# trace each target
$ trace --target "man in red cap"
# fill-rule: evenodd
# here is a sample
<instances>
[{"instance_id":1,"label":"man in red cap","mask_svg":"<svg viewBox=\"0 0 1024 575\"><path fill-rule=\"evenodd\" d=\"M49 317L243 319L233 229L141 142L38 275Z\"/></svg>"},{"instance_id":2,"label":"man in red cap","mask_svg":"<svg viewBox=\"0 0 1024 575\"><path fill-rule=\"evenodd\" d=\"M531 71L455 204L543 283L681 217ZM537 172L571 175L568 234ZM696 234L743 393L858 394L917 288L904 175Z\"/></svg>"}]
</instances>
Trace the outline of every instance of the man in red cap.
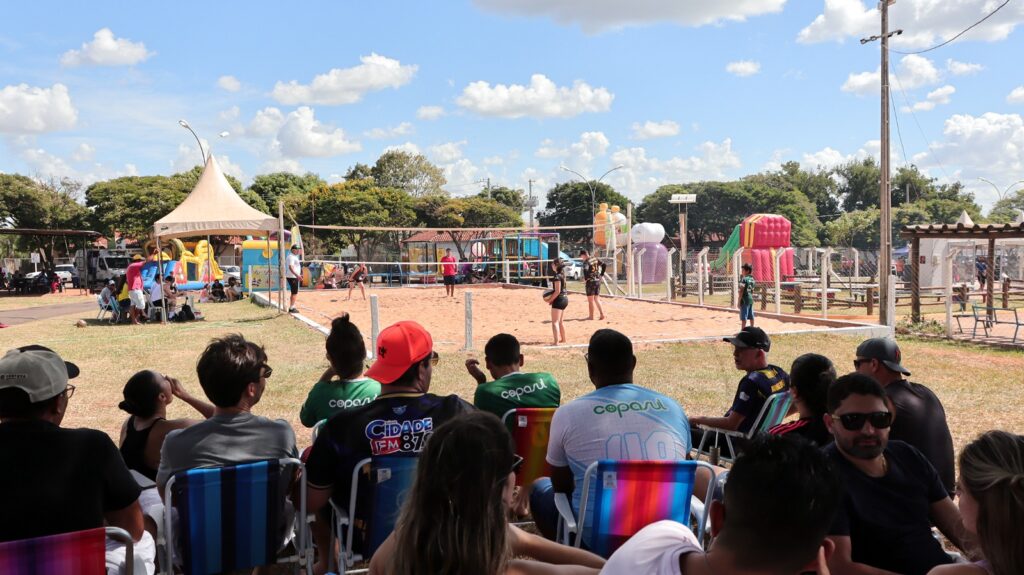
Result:
<instances>
[{"instance_id":1,"label":"man in red cap","mask_svg":"<svg viewBox=\"0 0 1024 575\"><path fill-rule=\"evenodd\" d=\"M443 423L475 408L455 395L439 396L429 393L433 366L438 362L438 354L432 350L432 337L421 325L412 321L401 321L383 330L379 335L375 362L365 375L382 383L381 394L370 404L336 415L325 424L318 435L306 463L307 481L307 506L310 512L317 513L331 498L340 509L348 509L353 467L362 459L381 456L417 457L434 430ZM319 519L314 525L314 536L318 549L329 550L327 525ZM317 572L326 567L328 553L321 553ZM366 516L357 516L351 525L366 527ZM369 495L369 481L364 486L361 479L360 494ZM365 534L358 531L355 540L358 549ZM357 514L366 512L370 505L357 505Z\"/></svg>"}]
</instances>

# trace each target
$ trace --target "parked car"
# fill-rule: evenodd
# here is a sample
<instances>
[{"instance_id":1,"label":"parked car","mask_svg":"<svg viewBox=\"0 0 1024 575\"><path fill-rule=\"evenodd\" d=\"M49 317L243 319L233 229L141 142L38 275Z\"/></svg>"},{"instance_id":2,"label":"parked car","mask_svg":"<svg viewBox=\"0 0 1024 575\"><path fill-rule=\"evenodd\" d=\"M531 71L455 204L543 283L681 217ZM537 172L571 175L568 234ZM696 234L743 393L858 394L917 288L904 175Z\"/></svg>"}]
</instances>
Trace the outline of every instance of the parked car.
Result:
<instances>
[{"instance_id":1,"label":"parked car","mask_svg":"<svg viewBox=\"0 0 1024 575\"><path fill-rule=\"evenodd\" d=\"M240 266L228 265L226 266L221 266L221 270L225 276L225 280L229 277L234 277L237 281L241 281L240 270Z\"/></svg>"},{"instance_id":2,"label":"parked car","mask_svg":"<svg viewBox=\"0 0 1024 575\"><path fill-rule=\"evenodd\" d=\"M73 284L73 274L74 268L70 265L59 265L55 267L55 272L63 284ZM33 280L43 272L30 272L25 275L25 278Z\"/></svg>"},{"instance_id":3,"label":"parked car","mask_svg":"<svg viewBox=\"0 0 1024 575\"><path fill-rule=\"evenodd\" d=\"M565 267L565 275L567 280L574 280L578 281L582 279L583 273L583 267L584 265L582 260L573 258L569 262Z\"/></svg>"}]
</instances>

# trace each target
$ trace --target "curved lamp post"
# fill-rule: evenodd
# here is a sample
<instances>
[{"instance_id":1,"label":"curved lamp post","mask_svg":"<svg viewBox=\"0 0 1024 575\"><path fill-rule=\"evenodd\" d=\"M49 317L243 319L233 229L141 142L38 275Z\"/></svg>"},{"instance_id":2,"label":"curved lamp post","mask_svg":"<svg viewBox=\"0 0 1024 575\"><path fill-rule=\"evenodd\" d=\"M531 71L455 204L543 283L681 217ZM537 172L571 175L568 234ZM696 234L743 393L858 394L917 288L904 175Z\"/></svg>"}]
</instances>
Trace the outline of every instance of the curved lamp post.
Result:
<instances>
[{"instance_id":1,"label":"curved lamp post","mask_svg":"<svg viewBox=\"0 0 1024 575\"><path fill-rule=\"evenodd\" d=\"M593 224L593 220L596 216L596 211L595 188L591 180L578 172L560 164L559 168L563 170L577 175L581 180L587 184L591 195L592 205L591 224ZM614 171L624 168L625 166L621 164L608 170L597 179L595 183L600 183L604 177ZM591 252L596 253L595 235L592 229L592 247Z\"/></svg>"},{"instance_id":2,"label":"curved lamp post","mask_svg":"<svg viewBox=\"0 0 1024 575\"><path fill-rule=\"evenodd\" d=\"M1001 191L997 185L993 182L983 177L978 177L979 180L987 183L993 187L996 191L998 199L1002 200L1007 193L1015 186L1018 184L1024 183L1024 180L1019 180L1011 184Z\"/></svg>"},{"instance_id":3,"label":"curved lamp post","mask_svg":"<svg viewBox=\"0 0 1024 575\"><path fill-rule=\"evenodd\" d=\"M197 134L186 120L182 119L178 121L180 126L186 129L193 135L196 140L200 150L202 158L200 165L205 165L206 161L206 153L200 140Z\"/></svg>"}]
</instances>

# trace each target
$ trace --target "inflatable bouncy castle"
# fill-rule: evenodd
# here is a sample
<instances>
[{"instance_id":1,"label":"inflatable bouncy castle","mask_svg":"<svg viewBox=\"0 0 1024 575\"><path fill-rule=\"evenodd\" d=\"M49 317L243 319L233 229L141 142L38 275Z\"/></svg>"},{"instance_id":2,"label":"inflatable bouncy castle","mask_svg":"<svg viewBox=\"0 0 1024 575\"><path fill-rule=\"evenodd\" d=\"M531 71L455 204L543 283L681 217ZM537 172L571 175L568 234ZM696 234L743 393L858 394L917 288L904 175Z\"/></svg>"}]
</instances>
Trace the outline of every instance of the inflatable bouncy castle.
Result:
<instances>
[{"instance_id":1,"label":"inflatable bouncy castle","mask_svg":"<svg viewBox=\"0 0 1024 575\"><path fill-rule=\"evenodd\" d=\"M664 227L660 224L647 222L634 225L630 233L634 250L646 250L639 259L640 263L637 268L642 275L639 279L641 283L660 283L666 280L668 261L668 249L661 243L666 234Z\"/></svg>"},{"instance_id":2,"label":"inflatable bouncy castle","mask_svg":"<svg viewBox=\"0 0 1024 575\"><path fill-rule=\"evenodd\" d=\"M741 258L744 263L750 263L753 267L753 276L757 282L770 282L775 280L774 260L776 251L790 247L791 222L783 216L771 214L754 214L746 218L737 226L723 247L719 257L714 264L715 269L729 268L733 255L738 247L743 247ZM785 278L794 275L793 250L788 250L779 258L780 278Z\"/></svg>"}]
</instances>

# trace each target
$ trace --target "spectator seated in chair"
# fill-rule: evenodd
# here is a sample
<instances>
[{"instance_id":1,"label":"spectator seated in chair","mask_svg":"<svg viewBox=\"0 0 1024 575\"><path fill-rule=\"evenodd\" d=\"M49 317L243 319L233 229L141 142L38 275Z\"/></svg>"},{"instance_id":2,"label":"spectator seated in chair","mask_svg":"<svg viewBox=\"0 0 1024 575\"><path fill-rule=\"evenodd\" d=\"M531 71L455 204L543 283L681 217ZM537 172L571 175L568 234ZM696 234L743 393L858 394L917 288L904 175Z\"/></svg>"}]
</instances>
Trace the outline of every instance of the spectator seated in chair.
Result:
<instances>
[{"instance_id":1,"label":"spectator seated in chair","mask_svg":"<svg viewBox=\"0 0 1024 575\"><path fill-rule=\"evenodd\" d=\"M215 279L210 289L210 297L212 301L221 302L227 301L228 297L225 291L224 285L222 284L220 280Z\"/></svg>"},{"instance_id":2,"label":"spectator seated in chair","mask_svg":"<svg viewBox=\"0 0 1024 575\"><path fill-rule=\"evenodd\" d=\"M225 294L228 302L237 301L243 297L243 292L242 287L238 279L231 275L228 279L228 283L225 289Z\"/></svg>"}]
</instances>

